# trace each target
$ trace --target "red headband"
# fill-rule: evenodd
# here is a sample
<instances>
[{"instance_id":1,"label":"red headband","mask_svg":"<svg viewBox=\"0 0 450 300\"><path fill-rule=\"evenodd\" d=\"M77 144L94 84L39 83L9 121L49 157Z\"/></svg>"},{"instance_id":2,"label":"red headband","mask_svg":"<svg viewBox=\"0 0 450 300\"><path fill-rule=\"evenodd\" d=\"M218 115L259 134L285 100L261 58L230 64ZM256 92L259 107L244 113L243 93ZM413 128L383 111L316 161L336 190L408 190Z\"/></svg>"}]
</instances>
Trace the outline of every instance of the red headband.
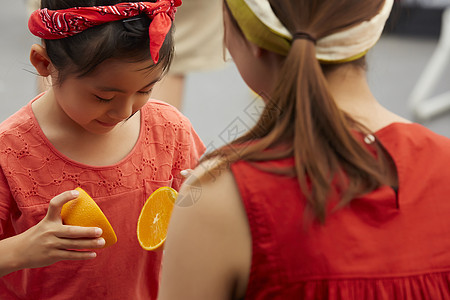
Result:
<instances>
[{"instance_id":1,"label":"red headband","mask_svg":"<svg viewBox=\"0 0 450 300\"><path fill-rule=\"evenodd\" d=\"M75 35L91 27L113 21L127 19L142 14L146 14L152 21L149 26L150 46L150 53L155 64L159 59L159 51L172 24L177 7L181 5L182 0L157 0L157 2L141 2L121 3L109 6L77 7L60 10L50 10L46 8L34 11L31 15L28 24L29 30L36 36L45 39L59 39Z\"/></svg>"}]
</instances>

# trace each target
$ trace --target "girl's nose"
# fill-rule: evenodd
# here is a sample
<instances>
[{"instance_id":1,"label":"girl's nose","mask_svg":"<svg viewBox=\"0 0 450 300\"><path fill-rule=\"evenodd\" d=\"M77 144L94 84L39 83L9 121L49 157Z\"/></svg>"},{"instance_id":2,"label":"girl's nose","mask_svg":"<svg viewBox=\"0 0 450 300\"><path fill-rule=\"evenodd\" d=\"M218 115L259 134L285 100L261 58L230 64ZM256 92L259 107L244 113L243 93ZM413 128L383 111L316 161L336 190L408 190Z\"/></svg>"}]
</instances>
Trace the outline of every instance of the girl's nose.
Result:
<instances>
[{"instance_id":1,"label":"girl's nose","mask_svg":"<svg viewBox=\"0 0 450 300\"><path fill-rule=\"evenodd\" d=\"M115 103L114 107L109 111L109 115L114 118L117 119L124 120L128 118L132 115L133 111L133 102L131 98L127 98L129 99L121 99Z\"/></svg>"}]
</instances>

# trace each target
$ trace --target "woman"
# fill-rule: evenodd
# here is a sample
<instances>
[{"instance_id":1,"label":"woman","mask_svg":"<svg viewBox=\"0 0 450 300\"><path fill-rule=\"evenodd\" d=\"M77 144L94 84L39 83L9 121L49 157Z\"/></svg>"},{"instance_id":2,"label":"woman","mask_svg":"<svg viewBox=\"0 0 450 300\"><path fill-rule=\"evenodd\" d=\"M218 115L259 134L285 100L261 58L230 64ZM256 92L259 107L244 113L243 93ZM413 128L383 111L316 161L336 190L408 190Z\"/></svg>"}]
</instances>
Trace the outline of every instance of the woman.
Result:
<instances>
[{"instance_id":1,"label":"woman","mask_svg":"<svg viewBox=\"0 0 450 300\"><path fill-rule=\"evenodd\" d=\"M190 198L196 205L175 208L170 224L163 262L162 285L158 299L450 299L450 202L448 198L450 191L450 140L398 116L382 107L370 91L366 78L364 55L378 41L393 4L393 0L226 0L224 5L225 43L245 82L265 99L266 107L259 121L249 133L206 157L207 161L197 168L181 190L181 199Z\"/></svg>"}]
</instances>

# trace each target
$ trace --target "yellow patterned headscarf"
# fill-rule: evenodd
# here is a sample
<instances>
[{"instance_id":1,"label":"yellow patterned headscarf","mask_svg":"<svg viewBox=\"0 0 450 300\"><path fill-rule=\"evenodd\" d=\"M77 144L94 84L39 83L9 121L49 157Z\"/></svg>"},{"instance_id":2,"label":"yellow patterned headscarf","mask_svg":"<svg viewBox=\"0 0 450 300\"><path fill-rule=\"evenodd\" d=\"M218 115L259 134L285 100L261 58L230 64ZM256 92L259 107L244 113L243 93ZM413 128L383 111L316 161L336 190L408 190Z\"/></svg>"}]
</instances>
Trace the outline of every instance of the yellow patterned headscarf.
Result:
<instances>
[{"instance_id":1,"label":"yellow patterned headscarf","mask_svg":"<svg viewBox=\"0 0 450 300\"><path fill-rule=\"evenodd\" d=\"M233 16L246 38L251 42L267 50L286 56L289 52L292 40L292 35L284 26L277 17L273 11L268 0L225 0ZM326 63L340 63L355 60L365 55L369 49L373 47L379 39L383 30L386 21L391 11L394 0L385 0L384 6L377 15L372 18L346 30L338 32L317 40L316 45L316 56L319 61Z\"/></svg>"}]
</instances>

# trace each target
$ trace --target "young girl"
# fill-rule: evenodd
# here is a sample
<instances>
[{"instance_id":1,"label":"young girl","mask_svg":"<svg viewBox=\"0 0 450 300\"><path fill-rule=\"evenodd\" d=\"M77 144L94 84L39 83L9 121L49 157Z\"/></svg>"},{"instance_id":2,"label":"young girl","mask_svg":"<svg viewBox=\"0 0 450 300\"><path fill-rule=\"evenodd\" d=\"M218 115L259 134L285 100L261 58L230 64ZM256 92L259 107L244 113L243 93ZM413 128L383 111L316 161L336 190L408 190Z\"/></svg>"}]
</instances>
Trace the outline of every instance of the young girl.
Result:
<instances>
[{"instance_id":1,"label":"young girl","mask_svg":"<svg viewBox=\"0 0 450 300\"><path fill-rule=\"evenodd\" d=\"M248 134L209 156L210 160L197 168L181 190L180 196L189 197L191 190L201 185L201 193L192 207L176 207L173 213L166 243L159 299L450 299L450 185L450 140L389 112L376 101L367 84L363 57L379 38L394 0L225 0L225 42L243 78L250 87L264 97L266 106L258 123Z\"/></svg>"},{"instance_id":2,"label":"young girl","mask_svg":"<svg viewBox=\"0 0 450 300\"><path fill-rule=\"evenodd\" d=\"M180 183L179 171L194 166L205 148L186 118L175 109L162 102L148 100L155 82L159 81L169 67L173 49L171 27L176 8L181 1L128 2L91 0L42 0L41 9L32 14L29 23L30 31L43 39L43 45L32 45L30 58L39 75L51 77L52 86L47 92L37 97L0 126L0 276L0 299L155 299L158 287L161 252L148 252L141 249L136 237L136 227L139 213L149 195L158 187L171 186L178 190ZM62 205L77 196L72 190L79 186L87 191L101 207L117 234L118 244L102 249L104 241L98 228L85 228L62 225L60 214Z\"/></svg>"}]
</instances>

